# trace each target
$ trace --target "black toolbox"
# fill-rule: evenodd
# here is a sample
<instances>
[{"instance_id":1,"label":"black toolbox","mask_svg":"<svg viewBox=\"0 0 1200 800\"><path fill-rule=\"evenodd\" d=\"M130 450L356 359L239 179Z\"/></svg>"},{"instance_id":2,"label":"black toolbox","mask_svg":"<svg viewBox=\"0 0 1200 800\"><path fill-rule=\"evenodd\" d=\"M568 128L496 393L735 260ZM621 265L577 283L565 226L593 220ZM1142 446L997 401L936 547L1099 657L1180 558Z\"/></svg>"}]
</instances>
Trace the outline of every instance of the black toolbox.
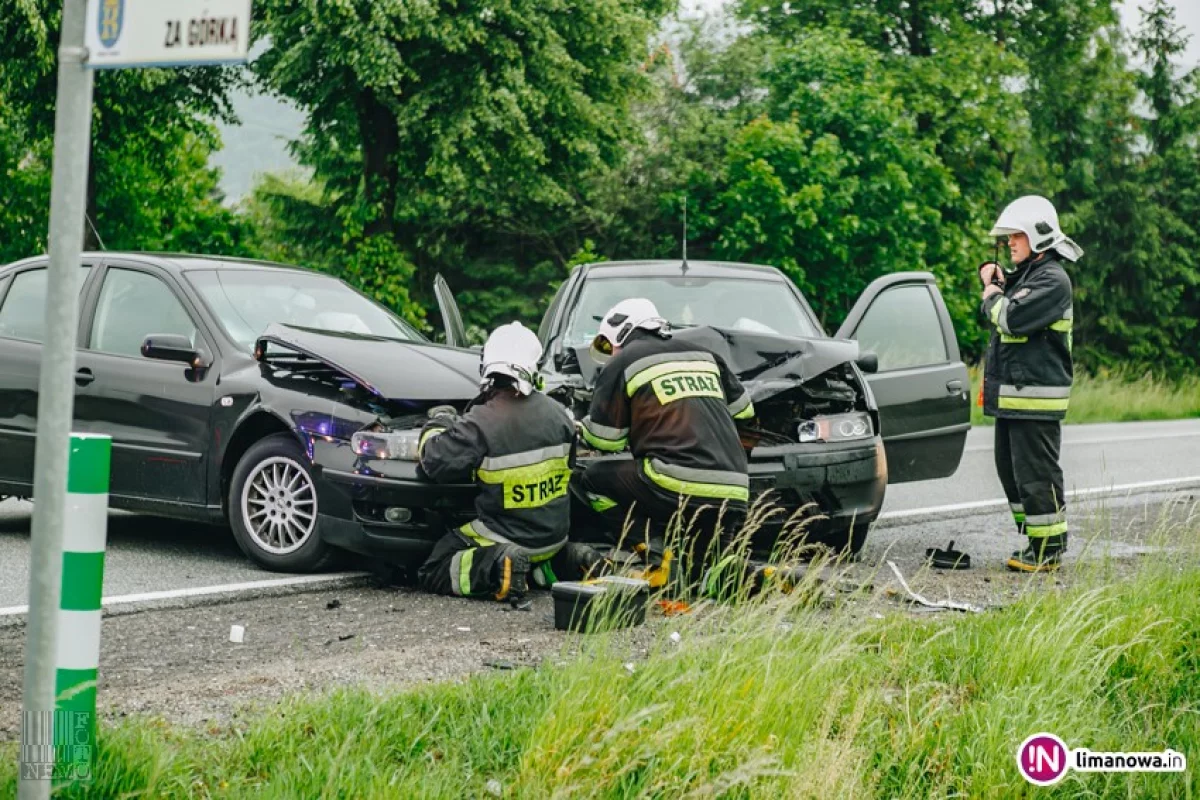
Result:
<instances>
[{"instance_id":1,"label":"black toolbox","mask_svg":"<svg viewBox=\"0 0 1200 800\"><path fill-rule=\"evenodd\" d=\"M551 589L554 602L555 629L578 631L605 630L637 626L644 623L650 596L650 586L646 580L617 576L607 576L582 582L568 581L555 583Z\"/></svg>"}]
</instances>

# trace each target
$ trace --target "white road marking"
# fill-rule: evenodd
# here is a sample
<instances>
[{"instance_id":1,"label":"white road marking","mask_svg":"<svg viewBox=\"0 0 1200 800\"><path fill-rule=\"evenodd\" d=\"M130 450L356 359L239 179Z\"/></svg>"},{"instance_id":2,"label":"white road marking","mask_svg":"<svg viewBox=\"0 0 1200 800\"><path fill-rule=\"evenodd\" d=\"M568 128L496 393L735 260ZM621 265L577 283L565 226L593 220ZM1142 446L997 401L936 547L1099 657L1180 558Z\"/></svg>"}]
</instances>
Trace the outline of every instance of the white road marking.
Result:
<instances>
[{"instance_id":1,"label":"white road marking","mask_svg":"<svg viewBox=\"0 0 1200 800\"><path fill-rule=\"evenodd\" d=\"M1148 435L1123 436L1100 438L1089 438L1074 440L1064 439L1062 443L1063 450L1076 446L1085 446L1127 442L1144 442L1156 440L1200 437L1200 430L1195 431L1188 431L1164 433ZM995 448L993 444L967 446L963 452L982 452L991 451Z\"/></svg>"},{"instance_id":2,"label":"white road marking","mask_svg":"<svg viewBox=\"0 0 1200 800\"><path fill-rule=\"evenodd\" d=\"M1072 490L1067 492L1067 499L1074 500L1092 497L1106 497L1145 491L1166 491L1200 486L1200 476L1188 477ZM1007 509L1008 501L1003 498L882 513L877 521L900 521L917 518L961 515L965 512L984 511L994 509Z\"/></svg>"},{"instance_id":3,"label":"white road marking","mask_svg":"<svg viewBox=\"0 0 1200 800\"><path fill-rule=\"evenodd\" d=\"M345 572L328 574L300 576L239 583L103 597L101 603L103 607L225 594L257 591L266 589L327 583L337 583L366 576L367 572ZM28 605L0 608L0 617L21 615L28 613Z\"/></svg>"}]
</instances>

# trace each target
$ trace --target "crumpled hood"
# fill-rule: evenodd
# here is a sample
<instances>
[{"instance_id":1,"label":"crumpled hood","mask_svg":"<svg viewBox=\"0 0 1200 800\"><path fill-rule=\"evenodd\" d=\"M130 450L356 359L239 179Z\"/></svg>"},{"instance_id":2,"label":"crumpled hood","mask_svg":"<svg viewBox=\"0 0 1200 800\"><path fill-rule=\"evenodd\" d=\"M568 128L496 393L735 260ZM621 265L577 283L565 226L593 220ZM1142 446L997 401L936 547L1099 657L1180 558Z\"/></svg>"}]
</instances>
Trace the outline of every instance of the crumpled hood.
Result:
<instances>
[{"instance_id":1,"label":"crumpled hood","mask_svg":"<svg viewBox=\"0 0 1200 800\"><path fill-rule=\"evenodd\" d=\"M861 353L858 342L849 340L798 338L710 327L686 328L673 333L674 338L696 343L722 357L738 376L755 401L761 401L802 384L842 364L856 361Z\"/></svg>"},{"instance_id":2,"label":"crumpled hood","mask_svg":"<svg viewBox=\"0 0 1200 800\"><path fill-rule=\"evenodd\" d=\"M256 359L269 361L280 346L325 363L379 397L391 400L441 401L471 400L479 393L479 355L472 351L425 343L410 342L361 334L333 332L273 323L259 338L255 350Z\"/></svg>"},{"instance_id":3,"label":"crumpled hood","mask_svg":"<svg viewBox=\"0 0 1200 800\"><path fill-rule=\"evenodd\" d=\"M712 327L696 327L672 331L673 338L694 343L722 357L750 392L753 401L761 401L798 386L841 364L857 361L860 355L859 343L853 340L798 338ZM594 386L598 368L586 348L578 348L577 353L585 385Z\"/></svg>"}]
</instances>

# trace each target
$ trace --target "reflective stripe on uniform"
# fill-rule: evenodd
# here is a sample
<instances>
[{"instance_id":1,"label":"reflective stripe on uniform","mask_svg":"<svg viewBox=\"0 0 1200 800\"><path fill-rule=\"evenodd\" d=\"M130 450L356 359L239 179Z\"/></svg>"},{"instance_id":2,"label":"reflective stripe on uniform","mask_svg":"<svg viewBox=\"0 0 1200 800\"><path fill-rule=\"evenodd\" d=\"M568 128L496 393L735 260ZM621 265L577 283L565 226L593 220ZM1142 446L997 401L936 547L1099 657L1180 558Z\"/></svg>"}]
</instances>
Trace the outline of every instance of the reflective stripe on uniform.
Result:
<instances>
[{"instance_id":1,"label":"reflective stripe on uniform","mask_svg":"<svg viewBox=\"0 0 1200 800\"><path fill-rule=\"evenodd\" d=\"M627 385L633 382L636 376L643 371L662 364L679 361L696 362L708 362L715 365L715 359L712 354L704 351L689 351L685 352L677 352L661 353L644 357L639 359L628 366L625 371L624 376Z\"/></svg>"},{"instance_id":2,"label":"reflective stripe on uniform","mask_svg":"<svg viewBox=\"0 0 1200 800\"><path fill-rule=\"evenodd\" d=\"M471 591L470 571L473 564L474 549L465 549L454 554L449 567L452 593L457 596L468 596Z\"/></svg>"},{"instance_id":3,"label":"reflective stripe on uniform","mask_svg":"<svg viewBox=\"0 0 1200 800\"><path fill-rule=\"evenodd\" d=\"M748 391L743 391L743 394L736 400L728 404L729 411L734 419L746 419L754 416L754 410L752 401Z\"/></svg>"},{"instance_id":4,"label":"reflective stripe on uniform","mask_svg":"<svg viewBox=\"0 0 1200 800\"><path fill-rule=\"evenodd\" d=\"M643 463L645 473L649 479L659 486L674 493L686 496L708 498L749 501L749 478L745 473L690 468L667 464L657 459L645 459Z\"/></svg>"},{"instance_id":5,"label":"reflective stripe on uniform","mask_svg":"<svg viewBox=\"0 0 1200 800\"><path fill-rule=\"evenodd\" d=\"M1071 386L1033 386L1019 387L1011 385L1002 385L999 391L998 408L1009 410L1046 411L1068 411Z\"/></svg>"},{"instance_id":6,"label":"reflective stripe on uniform","mask_svg":"<svg viewBox=\"0 0 1200 800\"><path fill-rule=\"evenodd\" d=\"M567 494L570 474L569 460L570 444L563 444L497 457L485 458L476 476L481 482L501 486L503 507L507 509L538 508Z\"/></svg>"},{"instance_id":7,"label":"reflective stripe on uniform","mask_svg":"<svg viewBox=\"0 0 1200 800\"><path fill-rule=\"evenodd\" d=\"M1068 534L1068 523L1064 519L1063 521L1046 525L1038 525L1026 523L1025 532L1029 537L1040 538L1059 535Z\"/></svg>"},{"instance_id":8,"label":"reflective stripe on uniform","mask_svg":"<svg viewBox=\"0 0 1200 800\"><path fill-rule=\"evenodd\" d=\"M993 306L990 313L990 318L993 324L1004 334L1012 335L1012 332L1008 325L1007 318L1009 307L1009 301L1007 297L1002 297Z\"/></svg>"},{"instance_id":9,"label":"reflective stripe on uniform","mask_svg":"<svg viewBox=\"0 0 1200 800\"><path fill-rule=\"evenodd\" d=\"M480 546L485 547L500 544L520 546L531 559L535 561L550 557L556 554L568 540L564 537L562 541L544 547L534 548L516 544L506 537L492 530L480 520L476 519L458 528L460 532Z\"/></svg>"},{"instance_id":10,"label":"reflective stripe on uniform","mask_svg":"<svg viewBox=\"0 0 1200 800\"><path fill-rule=\"evenodd\" d=\"M628 379L626 385L626 392L628 396L632 397L638 389L656 379L665 377L676 373L714 375L719 381L720 370L710 356L708 361L691 358L685 360L679 356L691 357L698 354L685 353L687 354L671 354L676 357L669 361L645 368Z\"/></svg>"},{"instance_id":11,"label":"reflective stripe on uniform","mask_svg":"<svg viewBox=\"0 0 1200 800\"><path fill-rule=\"evenodd\" d=\"M1021 344L1029 342L1029 336L1014 336L1002 333L1000 335L1000 340L1002 344Z\"/></svg>"},{"instance_id":12,"label":"reflective stripe on uniform","mask_svg":"<svg viewBox=\"0 0 1200 800\"><path fill-rule=\"evenodd\" d=\"M1014 519L1018 523L1022 523L1025 521L1026 517L1023 504L1019 503L1010 503L1010 510Z\"/></svg>"},{"instance_id":13,"label":"reflective stripe on uniform","mask_svg":"<svg viewBox=\"0 0 1200 800\"><path fill-rule=\"evenodd\" d=\"M424 447L428 440L429 440L435 436L445 432L446 428L440 427L430 427L421 434L418 443L418 458L423 452Z\"/></svg>"},{"instance_id":14,"label":"reflective stripe on uniform","mask_svg":"<svg viewBox=\"0 0 1200 800\"><path fill-rule=\"evenodd\" d=\"M588 492L587 494L591 507L596 511L601 513L617 506L619 504L614 500L606 496Z\"/></svg>"},{"instance_id":15,"label":"reflective stripe on uniform","mask_svg":"<svg viewBox=\"0 0 1200 800\"><path fill-rule=\"evenodd\" d=\"M594 422L588 415L582 422L581 432L584 439L591 446L599 450L611 452L619 452L625 449L628 442L629 428L618 429Z\"/></svg>"}]
</instances>

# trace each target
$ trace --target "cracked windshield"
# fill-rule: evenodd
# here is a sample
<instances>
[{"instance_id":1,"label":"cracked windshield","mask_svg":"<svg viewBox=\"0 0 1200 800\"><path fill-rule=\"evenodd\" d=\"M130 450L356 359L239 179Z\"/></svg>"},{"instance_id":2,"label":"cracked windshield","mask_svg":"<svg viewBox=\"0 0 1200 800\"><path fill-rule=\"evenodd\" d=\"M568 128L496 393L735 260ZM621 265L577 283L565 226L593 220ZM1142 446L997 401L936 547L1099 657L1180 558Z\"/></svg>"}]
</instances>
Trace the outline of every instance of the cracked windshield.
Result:
<instances>
[{"instance_id":1,"label":"cracked windshield","mask_svg":"<svg viewBox=\"0 0 1200 800\"><path fill-rule=\"evenodd\" d=\"M660 313L675 327L704 325L735 330L792 337L809 337L822 335L794 295L781 282L722 278L681 277L590 278L584 286L577 309L568 329L565 344L569 347L581 347L589 344L599 328L599 317L620 300L631 297L644 297L654 302Z\"/></svg>"}]
</instances>

